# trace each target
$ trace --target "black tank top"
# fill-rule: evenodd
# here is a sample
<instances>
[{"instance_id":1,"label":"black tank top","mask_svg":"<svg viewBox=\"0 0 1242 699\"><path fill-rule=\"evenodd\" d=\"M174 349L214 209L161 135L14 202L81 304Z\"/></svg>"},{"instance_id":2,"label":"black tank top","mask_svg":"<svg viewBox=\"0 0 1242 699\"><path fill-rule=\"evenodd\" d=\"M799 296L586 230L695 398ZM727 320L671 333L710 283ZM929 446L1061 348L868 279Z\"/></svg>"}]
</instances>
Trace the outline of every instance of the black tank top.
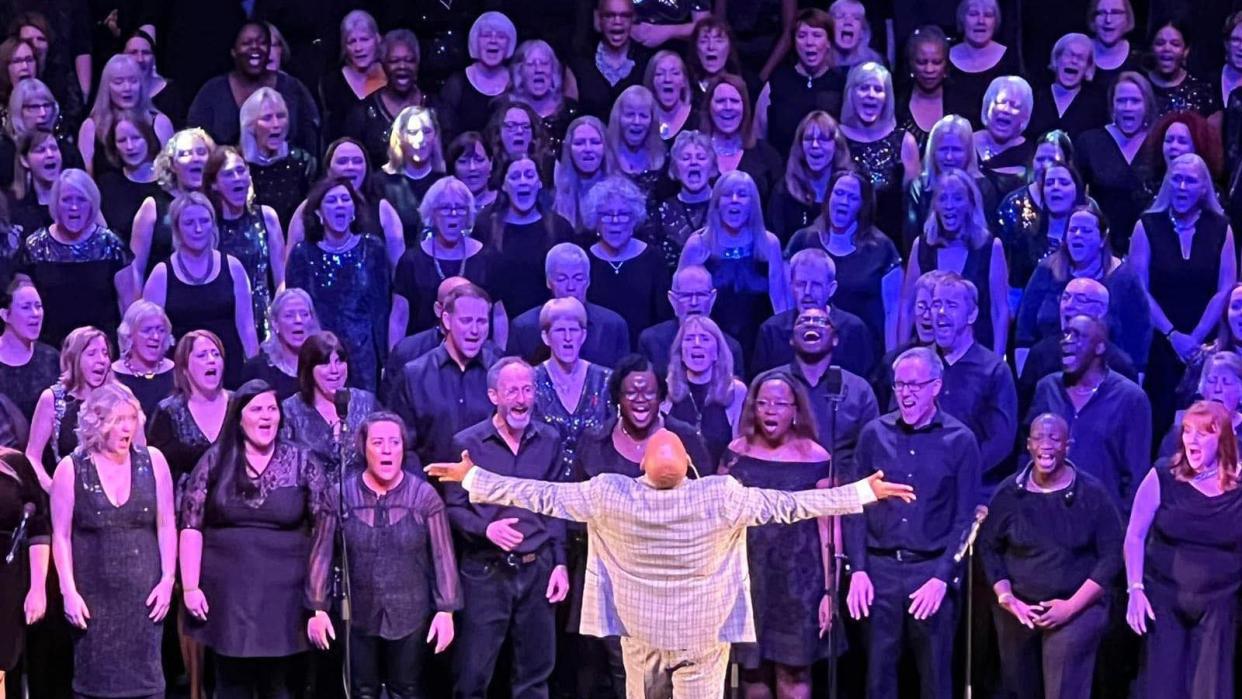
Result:
<instances>
[{"instance_id":1,"label":"black tank top","mask_svg":"<svg viewBox=\"0 0 1242 699\"><path fill-rule=\"evenodd\" d=\"M214 279L202 285L190 285L180 280L174 272L171 258L168 262L167 286L165 308L171 322L174 336L178 338L193 330L209 330L219 337L224 347L224 385L229 388L234 388L240 384L241 372L245 359L236 324L236 311L232 277L227 255L221 254L219 260L220 270Z\"/></svg>"},{"instance_id":2,"label":"black tank top","mask_svg":"<svg viewBox=\"0 0 1242 699\"><path fill-rule=\"evenodd\" d=\"M978 293L978 315L974 328L974 334L976 341L985 347L991 348L993 344L993 334L992 321L990 313L991 305L989 280L994 238L989 235L985 243L978 248L970 248L960 274L975 285ZM938 251L940 247L929 245L924 237L920 239L918 258L919 270L923 273L939 269Z\"/></svg>"},{"instance_id":3,"label":"black tank top","mask_svg":"<svg viewBox=\"0 0 1242 699\"><path fill-rule=\"evenodd\" d=\"M1200 320L1203 310L1216 291L1222 250L1228 223L1224 216L1205 209L1200 214L1192 240L1189 259L1183 259L1179 240L1167 211L1144 214L1141 218L1149 243L1150 251L1149 272L1149 290L1174 326L1184 332L1190 331Z\"/></svg>"}]
</instances>

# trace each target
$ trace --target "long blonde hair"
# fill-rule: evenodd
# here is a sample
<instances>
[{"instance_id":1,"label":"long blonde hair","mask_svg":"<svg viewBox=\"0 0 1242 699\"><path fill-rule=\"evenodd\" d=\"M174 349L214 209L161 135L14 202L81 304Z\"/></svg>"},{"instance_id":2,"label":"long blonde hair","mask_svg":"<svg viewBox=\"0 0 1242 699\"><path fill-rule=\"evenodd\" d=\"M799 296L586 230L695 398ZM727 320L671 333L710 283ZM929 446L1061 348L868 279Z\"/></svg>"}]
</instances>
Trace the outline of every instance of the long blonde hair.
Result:
<instances>
[{"instance_id":1,"label":"long blonde hair","mask_svg":"<svg viewBox=\"0 0 1242 699\"><path fill-rule=\"evenodd\" d=\"M666 146L660 135L656 114L656 102L653 94L643 85L632 85L624 90L613 104L606 129L605 161L609 172L624 175L628 174L621 170L620 160L616 153L623 143L621 120L622 111L628 103L637 102L645 106L652 116L642 150L646 153L646 170L659 170L664 166L666 155Z\"/></svg>"},{"instance_id":2,"label":"long blonde hair","mask_svg":"<svg viewBox=\"0 0 1242 699\"><path fill-rule=\"evenodd\" d=\"M686 399L689 395L689 388L686 370L681 351L681 346L685 336L690 330L701 330L714 338L717 348L717 356L712 368L706 400L706 404L730 405L733 398L733 386L734 376L733 357L724 334L714 320L705 315L691 315L682 321L671 346L667 378L670 401L676 402Z\"/></svg>"}]
</instances>

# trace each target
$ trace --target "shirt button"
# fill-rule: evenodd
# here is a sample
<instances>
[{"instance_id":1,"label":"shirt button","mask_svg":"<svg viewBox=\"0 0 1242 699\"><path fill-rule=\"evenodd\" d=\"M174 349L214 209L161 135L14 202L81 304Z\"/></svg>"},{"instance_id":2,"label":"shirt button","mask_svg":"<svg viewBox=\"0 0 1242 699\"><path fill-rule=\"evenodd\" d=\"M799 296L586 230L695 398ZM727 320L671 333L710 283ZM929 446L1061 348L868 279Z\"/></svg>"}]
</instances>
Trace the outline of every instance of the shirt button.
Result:
<instances>
[{"instance_id":1,"label":"shirt button","mask_svg":"<svg viewBox=\"0 0 1242 699\"><path fill-rule=\"evenodd\" d=\"M908 451L910 455L913 456L916 454L915 450L912 449Z\"/></svg>"},{"instance_id":2,"label":"shirt button","mask_svg":"<svg viewBox=\"0 0 1242 699\"><path fill-rule=\"evenodd\" d=\"M903 524L908 522L907 518L902 518L901 521Z\"/></svg>"}]
</instances>

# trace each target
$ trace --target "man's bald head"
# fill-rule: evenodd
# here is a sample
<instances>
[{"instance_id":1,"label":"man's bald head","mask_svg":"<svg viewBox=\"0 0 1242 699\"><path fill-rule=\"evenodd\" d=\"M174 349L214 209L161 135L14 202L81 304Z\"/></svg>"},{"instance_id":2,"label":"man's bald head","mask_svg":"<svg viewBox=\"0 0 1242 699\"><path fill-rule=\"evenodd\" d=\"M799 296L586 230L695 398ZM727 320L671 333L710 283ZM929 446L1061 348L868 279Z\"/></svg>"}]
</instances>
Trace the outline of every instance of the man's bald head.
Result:
<instances>
[{"instance_id":1,"label":"man's bald head","mask_svg":"<svg viewBox=\"0 0 1242 699\"><path fill-rule=\"evenodd\" d=\"M640 465L648 480L658 489L672 489L684 480L689 469L690 459L680 438L666 429L660 429L649 439Z\"/></svg>"},{"instance_id":2,"label":"man's bald head","mask_svg":"<svg viewBox=\"0 0 1242 699\"><path fill-rule=\"evenodd\" d=\"M1060 298L1060 312L1063 329L1069 319L1079 315L1083 315L1102 320L1107 315L1110 303L1110 291L1099 281L1084 277L1071 280L1067 285Z\"/></svg>"},{"instance_id":3,"label":"man's bald head","mask_svg":"<svg viewBox=\"0 0 1242 699\"><path fill-rule=\"evenodd\" d=\"M471 283L468 279L460 276L451 276L444 279L437 288L437 294L433 306L434 313L437 318L441 318L443 314L444 308L450 294L458 288Z\"/></svg>"}]
</instances>

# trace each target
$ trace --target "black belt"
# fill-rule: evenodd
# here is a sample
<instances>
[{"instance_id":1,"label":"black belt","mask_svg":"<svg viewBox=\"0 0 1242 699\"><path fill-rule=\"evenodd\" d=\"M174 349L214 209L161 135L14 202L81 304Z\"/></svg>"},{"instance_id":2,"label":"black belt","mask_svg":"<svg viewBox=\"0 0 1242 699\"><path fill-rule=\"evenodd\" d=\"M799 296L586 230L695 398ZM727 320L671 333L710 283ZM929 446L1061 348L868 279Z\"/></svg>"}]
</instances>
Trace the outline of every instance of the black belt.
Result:
<instances>
[{"instance_id":1,"label":"black belt","mask_svg":"<svg viewBox=\"0 0 1242 699\"><path fill-rule=\"evenodd\" d=\"M497 554L485 553L476 554L469 557L486 564L502 564L515 569L538 562L542 550L524 554L518 553Z\"/></svg>"},{"instance_id":2,"label":"black belt","mask_svg":"<svg viewBox=\"0 0 1242 699\"><path fill-rule=\"evenodd\" d=\"M911 563L924 562L938 559L943 555L944 551L943 549L931 552L924 552L898 548L894 549L874 548L868 547L868 555L892 559L903 563L907 562Z\"/></svg>"}]
</instances>

